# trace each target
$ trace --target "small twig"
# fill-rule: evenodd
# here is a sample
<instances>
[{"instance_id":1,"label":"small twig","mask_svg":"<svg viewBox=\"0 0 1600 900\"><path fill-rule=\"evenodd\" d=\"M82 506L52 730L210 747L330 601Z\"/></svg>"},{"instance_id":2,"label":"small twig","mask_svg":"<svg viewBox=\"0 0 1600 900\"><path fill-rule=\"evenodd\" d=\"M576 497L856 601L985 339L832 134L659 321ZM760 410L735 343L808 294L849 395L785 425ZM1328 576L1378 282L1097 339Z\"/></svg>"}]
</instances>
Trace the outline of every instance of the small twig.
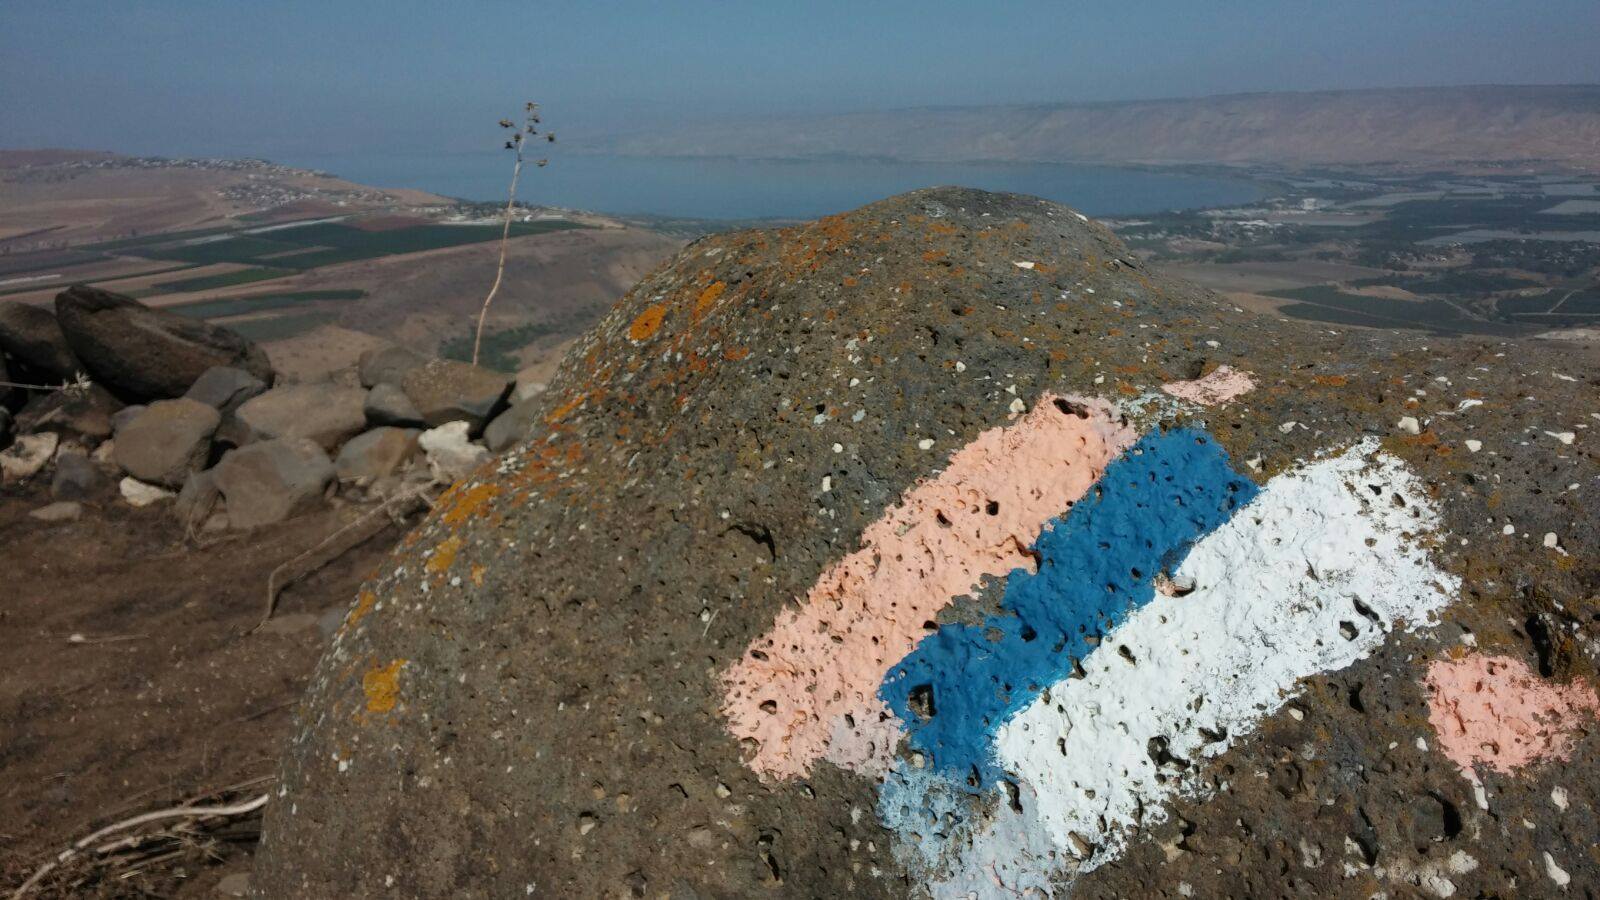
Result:
<instances>
[{"instance_id":1,"label":"small twig","mask_svg":"<svg viewBox=\"0 0 1600 900\"><path fill-rule=\"evenodd\" d=\"M244 802L219 806L182 806L140 814L106 826L78 840L51 860L40 866L11 896L11 900L21 900L52 871L68 862L83 851L107 836L152 822L170 819L194 819L245 815L266 806L270 798L270 793L264 793Z\"/></svg>"},{"instance_id":2,"label":"small twig","mask_svg":"<svg viewBox=\"0 0 1600 900\"><path fill-rule=\"evenodd\" d=\"M427 489L426 485L394 495L360 517L337 530L315 546L275 568L269 576L263 615L253 630L258 629L269 621L275 610L277 597L288 584L314 572L378 533L392 522L377 518L386 512L403 516L410 512L413 504L419 501L425 506L429 505L424 495Z\"/></svg>"},{"instance_id":3,"label":"small twig","mask_svg":"<svg viewBox=\"0 0 1600 900\"><path fill-rule=\"evenodd\" d=\"M502 283L507 254L509 235L514 210L517 187L524 160L524 148L526 139L538 134L537 126L540 122L537 104L530 102L525 105L525 120L522 126L506 144L506 148L514 150L515 158L505 211L496 276L478 316L472 355L472 365L479 364L481 342L489 308ZM501 128L512 128L515 124L507 118L500 121ZM544 136L549 143L555 140L554 134L548 134ZM537 164L543 168L547 160L540 159Z\"/></svg>"}]
</instances>

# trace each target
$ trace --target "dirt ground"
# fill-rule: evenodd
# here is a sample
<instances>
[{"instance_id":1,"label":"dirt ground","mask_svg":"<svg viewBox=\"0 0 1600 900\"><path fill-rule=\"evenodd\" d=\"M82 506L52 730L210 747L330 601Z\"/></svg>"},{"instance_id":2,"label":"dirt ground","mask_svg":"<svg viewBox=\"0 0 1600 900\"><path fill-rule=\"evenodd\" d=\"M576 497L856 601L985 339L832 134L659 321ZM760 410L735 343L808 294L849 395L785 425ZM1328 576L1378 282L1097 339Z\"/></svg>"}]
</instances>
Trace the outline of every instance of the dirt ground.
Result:
<instances>
[{"instance_id":1,"label":"dirt ground","mask_svg":"<svg viewBox=\"0 0 1600 900\"><path fill-rule=\"evenodd\" d=\"M38 866L78 837L128 816L210 797L245 798L270 790L277 759L312 667L360 581L381 562L400 532L393 527L283 593L275 619L260 631L252 631L260 616L269 573L339 527L341 510L327 511L202 547L187 541L165 504L141 510L110 500L86 509L80 522L46 526L26 514L50 501L42 487L0 492L0 644L6 655L0 688L0 886L8 893ZM234 821L211 842L194 842L139 872L126 867L72 868L66 877L47 881L38 896L107 897L217 897L220 880L249 869L259 818Z\"/></svg>"}]
</instances>

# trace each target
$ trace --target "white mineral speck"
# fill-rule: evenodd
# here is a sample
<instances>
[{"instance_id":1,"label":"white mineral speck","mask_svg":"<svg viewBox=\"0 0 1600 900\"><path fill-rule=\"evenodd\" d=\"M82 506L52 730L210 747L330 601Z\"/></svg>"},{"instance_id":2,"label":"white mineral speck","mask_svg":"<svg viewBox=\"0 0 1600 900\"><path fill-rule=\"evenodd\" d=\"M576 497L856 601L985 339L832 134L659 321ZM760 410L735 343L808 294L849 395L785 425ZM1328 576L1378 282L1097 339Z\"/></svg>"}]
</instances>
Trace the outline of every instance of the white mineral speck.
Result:
<instances>
[{"instance_id":1,"label":"white mineral speck","mask_svg":"<svg viewBox=\"0 0 1600 900\"><path fill-rule=\"evenodd\" d=\"M1570 874L1560 867L1549 852L1545 851L1543 855L1546 874L1557 886L1566 887L1571 881Z\"/></svg>"},{"instance_id":2,"label":"white mineral speck","mask_svg":"<svg viewBox=\"0 0 1600 900\"><path fill-rule=\"evenodd\" d=\"M1559 546L1559 540L1556 533L1550 532L1543 535L1543 546L1547 548L1554 549Z\"/></svg>"},{"instance_id":3,"label":"white mineral speck","mask_svg":"<svg viewBox=\"0 0 1600 900\"><path fill-rule=\"evenodd\" d=\"M1551 791L1550 797L1553 804L1560 810L1564 812L1568 809L1568 795L1566 789L1560 786L1555 786Z\"/></svg>"},{"instance_id":4,"label":"white mineral speck","mask_svg":"<svg viewBox=\"0 0 1600 900\"><path fill-rule=\"evenodd\" d=\"M1413 435L1419 434L1421 429L1418 420L1414 417L1408 416L1400 419L1396 426L1401 430Z\"/></svg>"},{"instance_id":5,"label":"white mineral speck","mask_svg":"<svg viewBox=\"0 0 1600 900\"><path fill-rule=\"evenodd\" d=\"M1012 400L1008 408L1010 412L1020 414L1026 411L1026 405L1020 397Z\"/></svg>"},{"instance_id":6,"label":"white mineral speck","mask_svg":"<svg viewBox=\"0 0 1600 900\"><path fill-rule=\"evenodd\" d=\"M920 450L930 450L935 443L933 439L929 438L926 438L919 440L917 445Z\"/></svg>"},{"instance_id":7,"label":"white mineral speck","mask_svg":"<svg viewBox=\"0 0 1600 900\"><path fill-rule=\"evenodd\" d=\"M954 367L958 373L966 371L966 366L963 362L959 360L955 362Z\"/></svg>"},{"instance_id":8,"label":"white mineral speck","mask_svg":"<svg viewBox=\"0 0 1600 900\"><path fill-rule=\"evenodd\" d=\"M831 491L832 484L831 480L831 476L824 476L821 483L821 489L824 493Z\"/></svg>"},{"instance_id":9,"label":"white mineral speck","mask_svg":"<svg viewBox=\"0 0 1600 900\"><path fill-rule=\"evenodd\" d=\"M1576 437L1574 432L1550 432L1548 431L1544 433L1556 439L1564 445L1570 445L1574 443Z\"/></svg>"},{"instance_id":10,"label":"white mineral speck","mask_svg":"<svg viewBox=\"0 0 1600 900\"><path fill-rule=\"evenodd\" d=\"M1469 439L1464 442L1468 450L1474 453L1479 452L1483 446L1481 441L1473 439Z\"/></svg>"}]
</instances>

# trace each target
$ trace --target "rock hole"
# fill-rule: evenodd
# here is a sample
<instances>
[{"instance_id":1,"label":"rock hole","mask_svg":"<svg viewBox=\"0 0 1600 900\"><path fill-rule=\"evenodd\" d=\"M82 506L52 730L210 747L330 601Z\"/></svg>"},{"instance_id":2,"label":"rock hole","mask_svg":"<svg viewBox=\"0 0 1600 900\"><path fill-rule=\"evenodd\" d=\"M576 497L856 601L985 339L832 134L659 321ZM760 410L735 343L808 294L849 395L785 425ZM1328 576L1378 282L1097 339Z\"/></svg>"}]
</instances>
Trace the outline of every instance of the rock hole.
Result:
<instances>
[{"instance_id":1,"label":"rock hole","mask_svg":"<svg viewBox=\"0 0 1600 900\"><path fill-rule=\"evenodd\" d=\"M932 684L922 684L913 687L908 694L907 699L908 708L921 719L926 721L936 715L936 710Z\"/></svg>"}]
</instances>

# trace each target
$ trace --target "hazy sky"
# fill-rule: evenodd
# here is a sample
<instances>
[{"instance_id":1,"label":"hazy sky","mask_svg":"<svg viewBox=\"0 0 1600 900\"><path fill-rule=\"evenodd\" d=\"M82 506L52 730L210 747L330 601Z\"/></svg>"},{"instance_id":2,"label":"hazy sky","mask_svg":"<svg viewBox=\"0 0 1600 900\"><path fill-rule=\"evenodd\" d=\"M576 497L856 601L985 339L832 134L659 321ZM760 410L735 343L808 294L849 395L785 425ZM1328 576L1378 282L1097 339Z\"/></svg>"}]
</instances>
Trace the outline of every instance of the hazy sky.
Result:
<instances>
[{"instance_id":1,"label":"hazy sky","mask_svg":"<svg viewBox=\"0 0 1600 900\"><path fill-rule=\"evenodd\" d=\"M925 105L1107 100L1263 90L1483 83L1600 83L1600 4L1593 0L1120 0L1033 2L800 2L796 0L713 2L443 0L366 2L277 0L0 0L0 146L72 146L166 155L427 152L492 147L495 120L533 97L565 141L675 121Z\"/></svg>"}]
</instances>

